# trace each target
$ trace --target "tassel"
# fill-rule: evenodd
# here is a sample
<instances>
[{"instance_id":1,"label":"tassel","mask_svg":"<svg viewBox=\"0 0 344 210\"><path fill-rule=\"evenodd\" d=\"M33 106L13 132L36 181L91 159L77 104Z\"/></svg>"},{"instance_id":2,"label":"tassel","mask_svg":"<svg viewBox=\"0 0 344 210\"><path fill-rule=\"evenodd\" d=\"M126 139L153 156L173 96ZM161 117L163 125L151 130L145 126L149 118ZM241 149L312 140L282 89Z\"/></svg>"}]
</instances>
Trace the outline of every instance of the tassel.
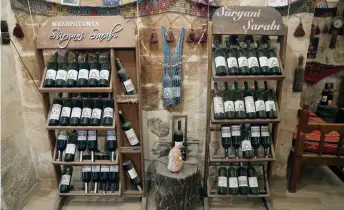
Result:
<instances>
[{"instance_id":1,"label":"tassel","mask_svg":"<svg viewBox=\"0 0 344 210\"><path fill-rule=\"evenodd\" d=\"M154 44L158 42L157 38L157 34L156 33L155 28L152 28L151 33L149 37L148 43L150 44Z\"/></svg>"},{"instance_id":2,"label":"tassel","mask_svg":"<svg viewBox=\"0 0 344 210\"><path fill-rule=\"evenodd\" d=\"M174 33L173 35L173 31L170 27L165 34L165 38L167 42L174 42L175 40Z\"/></svg>"},{"instance_id":3,"label":"tassel","mask_svg":"<svg viewBox=\"0 0 344 210\"><path fill-rule=\"evenodd\" d=\"M329 32L328 24L325 24L323 31L324 35L325 34Z\"/></svg>"},{"instance_id":4,"label":"tassel","mask_svg":"<svg viewBox=\"0 0 344 210\"><path fill-rule=\"evenodd\" d=\"M321 32L320 33L320 28L318 24L315 30L315 35L319 35Z\"/></svg>"},{"instance_id":5,"label":"tassel","mask_svg":"<svg viewBox=\"0 0 344 210\"><path fill-rule=\"evenodd\" d=\"M196 42L197 40L197 38L196 38L194 30L191 28L186 40L188 42Z\"/></svg>"},{"instance_id":6,"label":"tassel","mask_svg":"<svg viewBox=\"0 0 344 210\"><path fill-rule=\"evenodd\" d=\"M24 36L23 30L22 29L20 25L18 24L20 23L16 23L16 25L13 31L13 35L19 39L23 38Z\"/></svg>"},{"instance_id":7,"label":"tassel","mask_svg":"<svg viewBox=\"0 0 344 210\"><path fill-rule=\"evenodd\" d=\"M294 33L294 36L297 37L301 37L305 36L305 31L304 31L302 22L300 22Z\"/></svg>"}]
</instances>

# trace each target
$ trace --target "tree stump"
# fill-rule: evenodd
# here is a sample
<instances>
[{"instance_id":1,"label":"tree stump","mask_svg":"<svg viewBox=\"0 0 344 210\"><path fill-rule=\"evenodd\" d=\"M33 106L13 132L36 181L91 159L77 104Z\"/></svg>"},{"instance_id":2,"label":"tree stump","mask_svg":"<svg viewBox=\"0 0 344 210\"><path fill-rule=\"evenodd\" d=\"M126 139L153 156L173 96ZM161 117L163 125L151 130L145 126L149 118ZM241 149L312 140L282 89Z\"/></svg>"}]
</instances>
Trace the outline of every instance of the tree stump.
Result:
<instances>
[{"instance_id":1,"label":"tree stump","mask_svg":"<svg viewBox=\"0 0 344 210\"><path fill-rule=\"evenodd\" d=\"M156 175L155 199L156 209L159 210L188 210L199 209L200 203L200 198L201 176L197 162L195 158L183 163L182 169L178 173L174 173L170 172L167 168L168 161L168 157L164 156L159 158L157 162Z\"/></svg>"}]
</instances>

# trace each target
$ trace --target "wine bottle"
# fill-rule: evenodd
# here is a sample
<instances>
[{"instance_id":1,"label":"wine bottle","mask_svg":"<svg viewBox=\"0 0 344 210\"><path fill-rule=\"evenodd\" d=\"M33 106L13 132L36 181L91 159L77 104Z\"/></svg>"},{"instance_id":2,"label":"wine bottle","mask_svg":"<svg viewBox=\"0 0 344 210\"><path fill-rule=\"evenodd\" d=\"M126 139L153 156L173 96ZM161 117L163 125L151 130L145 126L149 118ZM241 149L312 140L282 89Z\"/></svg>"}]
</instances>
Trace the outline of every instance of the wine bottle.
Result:
<instances>
[{"instance_id":1,"label":"wine bottle","mask_svg":"<svg viewBox=\"0 0 344 210\"><path fill-rule=\"evenodd\" d=\"M249 74L248 60L247 58L246 51L240 47L240 43L238 39L237 41L238 45L237 43L238 48L236 52L238 62L239 70L239 74L241 75L245 75Z\"/></svg>"},{"instance_id":2,"label":"wine bottle","mask_svg":"<svg viewBox=\"0 0 344 210\"><path fill-rule=\"evenodd\" d=\"M257 75L261 74L258 61L257 56L255 49L252 48L251 41L249 40L247 40L247 45L248 47L246 51L247 56L248 60L249 71L251 75Z\"/></svg>"},{"instance_id":3,"label":"wine bottle","mask_svg":"<svg viewBox=\"0 0 344 210\"><path fill-rule=\"evenodd\" d=\"M110 59L110 53L107 53L106 56L105 60L101 66L100 77L99 82L99 86L102 87L108 87L111 73L110 75L111 66Z\"/></svg>"},{"instance_id":4,"label":"wine bottle","mask_svg":"<svg viewBox=\"0 0 344 210\"><path fill-rule=\"evenodd\" d=\"M275 103L274 99L270 90L269 90L267 81L264 81L265 90L264 93L265 106L266 110L266 114L268 118L276 118L277 116L276 110Z\"/></svg>"},{"instance_id":5,"label":"wine bottle","mask_svg":"<svg viewBox=\"0 0 344 210\"><path fill-rule=\"evenodd\" d=\"M261 41L257 41L258 49L256 50L257 56L259 60L261 74L266 75L267 75L271 74L268 60L265 49L263 47L261 43Z\"/></svg>"},{"instance_id":6,"label":"wine bottle","mask_svg":"<svg viewBox=\"0 0 344 210\"><path fill-rule=\"evenodd\" d=\"M106 193L107 187L107 183L109 180L109 176L110 172L109 169L109 165L101 165L100 178L100 188L103 193ZM110 156L106 155L103 155L102 158L105 162L108 162L110 160Z\"/></svg>"},{"instance_id":7,"label":"wine bottle","mask_svg":"<svg viewBox=\"0 0 344 210\"><path fill-rule=\"evenodd\" d=\"M68 193L70 189L71 180L73 171L73 167L71 166L64 166L63 171L63 176L62 174L61 180L59 186L59 192L62 193Z\"/></svg>"},{"instance_id":8,"label":"wine bottle","mask_svg":"<svg viewBox=\"0 0 344 210\"><path fill-rule=\"evenodd\" d=\"M229 194L233 195L237 195L238 193L238 184L237 169L234 167L232 166L228 168L228 178L229 190Z\"/></svg>"},{"instance_id":9,"label":"wine bottle","mask_svg":"<svg viewBox=\"0 0 344 210\"><path fill-rule=\"evenodd\" d=\"M164 102L164 106L170 106L175 104L173 90L173 85L172 76L170 71L166 71L164 74L163 79L162 86L163 84L163 91L162 95Z\"/></svg>"},{"instance_id":10,"label":"wine bottle","mask_svg":"<svg viewBox=\"0 0 344 210\"><path fill-rule=\"evenodd\" d=\"M262 94L260 90L259 91L258 82L254 80L255 90L253 94L255 103L255 107L256 113L257 118L266 118L266 111L264 99Z\"/></svg>"},{"instance_id":11,"label":"wine bottle","mask_svg":"<svg viewBox=\"0 0 344 210\"><path fill-rule=\"evenodd\" d=\"M80 160L78 161L82 162L83 160L83 153L86 149L87 131L79 131L81 130L77 131L78 136L77 139L77 148L79 152L79 158Z\"/></svg>"},{"instance_id":12,"label":"wine bottle","mask_svg":"<svg viewBox=\"0 0 344 210\"><path fill-rule=\"evenodd\" d=\"M261 125L261 145L263 146L264 150L264 155L267 159L269 156L269 150L271 143L270 138L269 125L267 124L263 125Z\"/></svg>"},{"instance_id":13,"label":"wine bottle","mask_svg":"<svg viewBox=\"0 0 344 210\"><path fill-rule=\"evenodd\" d=\"M213 102L214 112L214 118L218 120L220 119L224 119L225 117L224 113L223 100L222 95L218 90L218 85L216 81L214 84Z\"/></svg>"},{"instance_id":14,"label":"wine bottle","mask_svg":"<svg viewBox=\"0 0 344 210\"><path fill-rule=\"evenodd\" d=\"M82 180L84 183L85 193L86 193L90 192L88 190L88 184L91 180L92 169L91 165L83 165L82 168ZM89 155L84 155L83 158L84 161L87 162L91 162L91 156Z\"/></svg>"},{"instance_id":15,"label":"wine bottle","mask_svg":"<svg viewBox=\"0 0 344 210\"><path fill-rule=\"evenodd\" d=\"M58 161L62 161L62 156L63 152L66 148L67 144L67 131L63 130L61 132L60 130L57 137L56 146L58 153Z\"/></svg>"},{"instance_id":16,"label":"wine bottle","mask_svg":"<svg viewBox=\"0 0 344 210\"><path fill-rule=\"evenodd\" d=\"M71 98L71 94L68 94L68 99L64 100L63 105L63 106L60 118L60 125L63 126L67 126L69 124L71 112L73 105L73 100Z\"/></svg>"},{"instance_id":17,"label":"wine bottle","mask_svg":"<svg viewBox=\"0 0 344 210\"><path fill-rule=\"evenodd\" d=\"M239 125L232 125L231 127L231 131L232 145L235 149L235 157L238 158L239 158L239 148L241 145L241 126Z\"/></svg>"},{"instance_id":18,"label":"wine bottle","mask_svg":"<svg viewBox=\"0 0 344 210\"><path fill-rule=\"evenodd\" d=\"M268 48L266 51L268 59L269 65L270 70L272 74L276 74L278 75L282 74L281 71L279 63L276 52L274 51L276 50L271 47L271 40L267 40Z\"/></svg>"},{"instance_id":19,"label":"wine bottle","mask_svg":"<svg viewBox=\"0 0 344 210\"><path fill-rule=\"evenodd\" d=\"M63 103L62 98L62 93L59 93L58 96L58 98L53 99L53 104L51 109L50 112L48 123L49 125L54 126L58 125L59 123L60 116Z\"/></svg>"},{"instance_id":20,"label":"wine bottle","mask_svg":"<svg viewBox=\"0 0 344 210\"><path fill-rule=\"evenodd\" d=\"M102 116L103 102L101 99L96 99L95 101L94 99L92 114L91 113L90 125L95 126L99 126L100 124L100 120Z\"/></svg>"},{"instance_id":21,"label":"wine bottle","mask_svg":"<svg viewBox=\"0 0 344 210\"><path fill-rule=\"evenodd\" d=\"M118 165L111 165L109 170L110 170L109 176L110 190L113 194L114 192L119 190L119 176Z\"/></svg>"},{"instance_id":22,"label":"wine bottle","mask_svg":"<svg viewBox=\"0 0 344 210\"><path fill-rule=\"evenodd\" d=\"M238 169L238 173L237 171L238 175L239 189L239 193L242 195L247 195L249 192L248 184L247 171L245 167L244 167L242 163L240 163L240 167Z\"/></svg>"},{"instance_id":23,"label":"wine bottle","mask_svg":"<svg viewBox=\"0 0 344 210\"><path fill-rule=\"evenodd\" d=\"M117 59L116 57L115 62L117 70L117 74L119 79L120 80L125 93L125 95L132 95L137 94L136 90L132 81L127 70L123 68L118 57ZM172 81L171 82L172 84Z\"/></svg>"},{"instance_id":24,"label":"wine bottle","mask_svg":"<svg viewBox=\"0 0 344 210\"><path fill-rule=\"evenodd\" d=\"M89 87L96 87L98 86L100 70L101 65L100 64L99 59L99 55L98 51L95 55L94 59L90 65L90 70L88 84Z\"/></svg>"},{"instance_id":25,"label":"wine bottle","mask_svg":"<svg viewBox=\"0 0 344 210\"><path fill-rule=\"evenodd\" d=\"M72 61L71 67L68 71L67 78L67 87L76 87L77 83L78 76L79 70L79 60L78 62L79 53L77 52L75 52L75 57L73 63Z\"/></svg>"},{"instance_id":26,"label":"wine bottle","mask_svg":"<svg viewBox=\"0 0 344 210\"><path fill-rule=\"evenodd\" d=\"M180 103L181 99L181 84L182 82L180 74L174 74L172 77L172 89L173 99L176 104ZM180 71L179 69L176 71Z\"/></svg>"},{"instance_id":27,"label":"wine bottle","mask_svg":"<svg viewBox=\"0 0 344 210\"><path fill-rule=\"evenodd\" d=\"M254 149L254 157L257 158L259 156L258 151L260 144L260 137L261 135L260 130L260 126L258 125L251 125L251 143Z\"/></svg>"},{"instance_id":28,"label":"wine bottle","mask_svg":"<svg viewBox=\"0 0 344 210\"><path fill-rule=\"evenodd\" d=\"M222 146L225 150L225 158L228 158L229 157L228 150L231 145L231 130L229 125L222 125L221 128L221 134Z\"/></svg>"},{"instance_id":29,"label":"wine bottle","mask_svg":"<svg viewBox=\"0 0 344 210\"><path fill-rule=\"evenodd\" d=\"M248 89L248 84L246 80L244 83L245 89L243 94L245 102L246 112L246 117L252 119L252 118L256 118L256 114L255 105L252 92Z\"/></svg>"},{"instance_id":30,"label":"wine bottle","mask_svg":"<svg viewBox=\"0 0 344 210\"><path fill-rule=\"evenodd\" d=\"M66 162L73 162L75 157L75 153L77 140L77 136L74 130L69 136L68 141L66 148L64 160Z\"/></svg>"},{"instance_id":31,"label":"wine bottle","mask_svg":"<svg viewBox=\"0 0 344 210\"><path fill-rule=\"evenodd\" d=\"M325 106L328 105L329 85L328 83L325 83L325 86L323 90L322 91L322 95L321 99L320 104L321 105Z\"/></svg>"},{"instance_id":32,"label":"wine bottle","mask_svg":"<svg viewBox=\"0 0 344 210\"><path fill-rule=\"evenodd\" d=\"M185 161L187 160L187 148L184 142L180 148L182 156L182 160Z\"/></svg>"},{"instance_id":33,"label":"wine bottle","mask_svg":"<svg viewBox=\"0 0 344 210\"><path fill-rule=\"evenodd\" d=\"M234 102L235 108L236 118L241 119L246 118L245 106L244 105L243 96L242 92L238 90L238 84L235 80L234 84L235 88L234 93Z\"/></svg>"},{"instance_id":34,"label":"wine bottle","mask_svg":"<svg viewBox=\"0 0 344 210\"><path fill-rule=\"evenodd\" d=\"M111 156L111 162L115 161L114 160L114 152L115 152L117 148L116 135L115 131L109 130L107 131L106 144L107 151L111 153L110 158Z\"/></svg>"},{"instance_id":35,"label":"wine bottle","mask_svg":"<svg viewBox=\"0 0 344 210\"><path fill-rule=\"evenodd\" d=\"M142 191L142 189L140 185L141 183L140 177L138 175L131 161L129 160L128 160L123 163L123 168L129 179L133 185L137 187L139 191Z\"/></svg>"},{"instance_id":36,"label":"wine bottle","mask_svg":"<svg viewBox=\"0 0 344 210\"><path fill-rule=\"evenodd\" d=\"M92 114L93 103L92 99L91 99L87 97L87 98L83 100L83 107L80 121L80 125L86 126L90 124L90 121Z\"/></svg>"},{"instance_id":37,"label":"wine bottle","mask_svg":"<svg viewBox=\"0 0 344 210\"><path fill-rule=\"evenodd\" d=\"M215 47L214 53L216 76L223 76L228 75L228 72L226 63L225 54L222 49L221 49L219 45L219 41L217 40L216 39L215 44L216 49Z\"/></svg>"},{"instance_id":38,"label":"wine bottle","mask_svg":"<svg viewBox=\"0 0 344 210\"><path fill-rule=\"evenodd\" d=\"M79 98L78 98L74 100L74 103L72 111L71 116L69 123L71 125L76 126L80 125L80 121L82 108L82 100Z\"/></svg>"},{"instance_id":39,"label":"wine bottle","mask_svg":"<svg viewBox=\"0 0 344 210\"><path fill-rule=\"evenodd\" d=\"M181 147L183 144L183 133L181 129L181 120L178 120L178 130L174 131L173 136L173 140L174 144L173 146L181 148Z\"/></svg>"},{"instance_id":40,"label":"wine bottle","mask_svg":"<svg viewBox=\"0 0 344 210\"><path fill-rule=\"evenodd\" d=\"M98 183L100 180L100 165L93 165L92 168L91 179L94 184L94 193L98 193ZM101 160L101 156L99 155L95 155L94 159L95 158L97 160ZM91 158L92 160L92 157Z\"/></svg>"},{"instance_id":41,"label":"wine bottle","mask_svg":"<svg viewBox=\"0 0 344 210\"><path fill-rule=\"evenodd\" d=\"M227 169L224 167L219 167L218 172L218 176L217 193L220 194L227 194L228 183L227 182Z\"/></svg>"},{"instance_id":42,"label":"wine bottle","mask_svg":"<svg viewBox=\"0 0 344 210\"><path fill-rule=\"evenodd\" d=\"M104 126L111 126L113 125L114 109L114 102L109 93L109 96L107 100L105 101L104 106L104 113L102 119L102 123L100 123Z\"/></svg>"},{"instance_id":43,"label":"wine bottle","mask_svg":"<svg viewBox=\"0 0 344 210\"><path fill-rule=\"evenodd\" d=\"M229 39L227 37L226 42L226 44L227 48L225 52L225 53L227 60L228 71L229 75L237 75L239 73L238 64L236 56L236 52L235 49L231 48Z\"/></svg>"},{"instance_id":44,"label":"wine bottle","mask_svg":"<svg viewBox=\"0 0 344 210\"><path fill-rule=\"evenodd\" d=\"M55 84L56 87L66 87L67 79L67 71L69 67L68 58L69 52L66 52L64 56L64 58L62 62L60 62L56 77Z\"/></svg>"},{"instance_id":45,"label":"wine bottle","mask_svg":"<svg viewBox=\"0 0 344 210\"><path fill-rule=\"evenodd\" d=\"M332 106L334 92L333 83L331 83L329 88L328 95L328 104L326 105L331 106Z\"/></svg>"},{"instance_id":46,"label":"wine bottle","mask_svg":"<svg viewBox=\"0 0 344 210\"><path fill-rule=\"evenodd\" d=\"M91 161L94 162L95 160L95 155L94 155L97 150L98 143L97 140L97 132L95 131L88 131L87 144L88 150L91 151Z\"/></svg>"},{"instance_id":47,"label":"wine bottle","mask_svg":"<svg viewBox=\"0 0 344 210\"><path fill-rule=\"evenodd\" d=\"M258 183L257 176L255 168L251 165L249 165L247 169L247 171L249 187L250 194L254 195L258 195L259 193Z\"/></svg>"},{"instance_id":48,"label":"wine bottle","mask_svg":"<svg viewBox=\"0 0 344 210\"><path fill-rule=\"evenodd\" d=\"M80 87L87 87L89 77L89 73L90 65L88 61L88 58L89 56L87 52L84 57L84 61L80 64L80 68L78 76L77 86Z\"/></svg>"},{"instance_id":49,"label":"wine bottle","mask_svg":"<svg viewBox=\"0 0 344 210\"><path fill-rule=\"evenodd\" d=\"M235 117L234 99L234 93L233 91L228 89L228 84L229 83L225 82L225 90L223 94L224 108L225 118L228 119L234 119Z\"/></svg>"},{"instance_id":50,"label":"wine bottle","mask_svg":"<svg viewBox=\"0 0 344 210\"><path fill-rule=\"evenodd\" d=\"M242 132L242 138L241 147L243 158L252 158L252 148L250 136L250 133L247 127L245 126L246 127Z\"/></svg>"},{"instance_id":51,"label":"wine bottle","mask_svg":"<svg viewBox=\"0 0 344 210\"><path fill-rule=\"evenodd\" d=\"M133 146L140 146L140 143L138 138L134 130L132 125L126 118L124 114L121 110L119 110L119 114L120 120L122 124L122 128L130 145Z\"/></svg>"},{"instance_id":52,"label":"wine bottle","mask_svg":"<svg viewBox=\"0 0 344 210\"><path fill-rule=\"evenodd\" d=\"M55 85L55 81L58 68L58 64L57 60L58 58L58 54L56 51L53 56L53 57L52 61L49 62L47 66L47 71L45 77L44 83L43 86L46 87L54 87Z\"/></svg>"}]
</instances>

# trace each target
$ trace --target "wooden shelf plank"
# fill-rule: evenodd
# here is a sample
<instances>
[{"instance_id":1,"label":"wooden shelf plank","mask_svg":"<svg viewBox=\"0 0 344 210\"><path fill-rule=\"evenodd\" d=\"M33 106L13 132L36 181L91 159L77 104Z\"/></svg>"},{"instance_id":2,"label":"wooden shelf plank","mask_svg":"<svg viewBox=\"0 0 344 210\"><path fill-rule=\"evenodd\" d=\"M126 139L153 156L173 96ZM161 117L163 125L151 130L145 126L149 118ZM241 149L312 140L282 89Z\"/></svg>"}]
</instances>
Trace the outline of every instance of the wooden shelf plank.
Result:
<instances>
[{"instance_id":1,"label":"wooden shelf plank","mask_svg":"<svg viewBox=\"0 0 344 210\"><path fill-rule=\"evenodd\" d=\"M124 146L120 148L120 152L123 153L141 153L141 148L140 146L136 147L132 147Z\"/></svg>"},{"instance_id":2,"label":"wooden shelf plank","mask_svg":"<svg viewBox=\"0 0 344 210\"><path fill-rule=\"evenodd\" d=\"M96 193L92 192L86 193L83 191L71 191L68 193L62 193L58 192L58 195L61 196L120 196L120 192L118 191L117 191L113 193L107 193L109 192L104 193L100 192Z\"/></svg>"},{"instance_id":3,"label":"wooden shelf plank","mask_svg":"<svg viewBox=\"0 0 344 210\"><path fill-rule=\"evenodd\" d=\"M109 161L103 161L89 162L83 161L85 162L78 162L74 161L72 162L58 161L57 158L57 153L55 148L53 159L55 160L51 162L53 163L51 164L58 165L62 165L79 166L83 166L88 165L86 166L99 165L116 165L120 164L118 162L119 158L118 149L116 150L115 155L115 160L113 162Z\"/></svg>"},{"instance_id":4,"label":"wooden shelf plank","mask_svg":"<svg viewBox=\"0 0 344 210\"><path fill-rule=\"evenodd\" d=\"M115 128L115 126L51 126L47 125L46 128L48 130L114 130Z\"/></svg>"},{"instance_id":5,"label":"wooden shelf plank","mask_svg":"<svg viewBox=\"0 0 344 210\"><path fill-rule=\"evenodd\" d=\"M116 102L119 103L138 103L138 95L116 95Z\"/></svg>"},{"instance_id":6,"label":"wooden shelf plank","mask_svg":"<svg viewBox=\"0 0 344 210\"><path fill-rule=\"evenodd\" d=\"M122 192L123 196L126 197L143 197L143 193L144 195L143 191L142 191L126 190Z\"/></svg>"}]
</instances>

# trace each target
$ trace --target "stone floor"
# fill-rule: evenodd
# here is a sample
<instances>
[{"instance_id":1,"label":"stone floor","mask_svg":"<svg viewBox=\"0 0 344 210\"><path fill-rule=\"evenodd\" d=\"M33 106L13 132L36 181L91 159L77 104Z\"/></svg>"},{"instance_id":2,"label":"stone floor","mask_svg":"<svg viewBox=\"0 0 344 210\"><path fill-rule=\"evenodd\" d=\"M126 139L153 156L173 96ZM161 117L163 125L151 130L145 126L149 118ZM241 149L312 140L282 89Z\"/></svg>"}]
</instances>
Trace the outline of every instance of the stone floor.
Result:
<instances>
[{"instance_id":1,"label":"stone floor","mask_svg":"<svg viewBox=\"0 0 344 210\"><path fill-rule=\"evenodd\" d=\"M326 167L321 167L303 166L302 168L300 181L297 189L297 193L293 194L287 192L286 187L286 180L276 180L272 183L271 192L271 198L274 210L343 210L344 202L344 184ZM141 210L141 204L139 200L134 199L126 200L118 199L106 200L103 198L96 200L86 197L81 198L73 198L73 200L67 201L66 205L61 209L66 210L136 210ZM214 199L209 200L210 210L216 210L234 209L239 210L264 210L265 208L260 199L237 199L228 199L224 200ZM23 210L53 210L54 203L56 199L56 190L42 187L34 196L24 208ZM147 206L147 210L154 210L154 194L150 193Z\"/></svg>"}]
</instances>

